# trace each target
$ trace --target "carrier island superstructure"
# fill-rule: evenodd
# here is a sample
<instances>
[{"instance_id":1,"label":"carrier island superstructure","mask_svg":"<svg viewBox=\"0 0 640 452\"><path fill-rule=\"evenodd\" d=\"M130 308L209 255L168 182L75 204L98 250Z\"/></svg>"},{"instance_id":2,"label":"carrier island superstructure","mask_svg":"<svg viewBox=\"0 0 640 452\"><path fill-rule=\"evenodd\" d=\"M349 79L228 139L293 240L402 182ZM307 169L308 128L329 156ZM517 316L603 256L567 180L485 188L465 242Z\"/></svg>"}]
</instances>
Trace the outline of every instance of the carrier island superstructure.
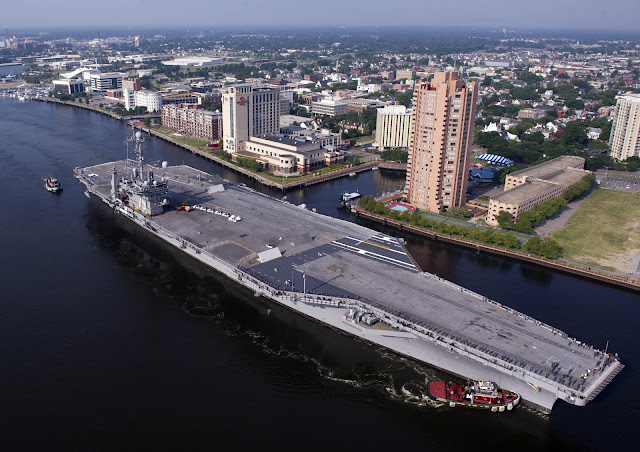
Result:
<instances>
[{"instance_id":1,"label":"carrier island superstructure","mask_svg":"<svg viewBox=\"0 0 640 452\"><path fill-rule=\"evenodd\" d=\"M523 400L544 411L550 411L558 398L575 405L585 405L599 393L623 367L617 356L600 351L553 327L462 287L420 270L400 240L356 224L319 214L268 196L240 184L231 183L187 166L169 166L165 163L153 170L142 158L142 135L138 132L133 138L136 158L75 169L75 175L87 188L87 192L96 196L116 211L158 237L256 293L339 330L385 347L398 353L465 378L494 381L504 388L519 393Z\"/></svg>"}]
</instances>

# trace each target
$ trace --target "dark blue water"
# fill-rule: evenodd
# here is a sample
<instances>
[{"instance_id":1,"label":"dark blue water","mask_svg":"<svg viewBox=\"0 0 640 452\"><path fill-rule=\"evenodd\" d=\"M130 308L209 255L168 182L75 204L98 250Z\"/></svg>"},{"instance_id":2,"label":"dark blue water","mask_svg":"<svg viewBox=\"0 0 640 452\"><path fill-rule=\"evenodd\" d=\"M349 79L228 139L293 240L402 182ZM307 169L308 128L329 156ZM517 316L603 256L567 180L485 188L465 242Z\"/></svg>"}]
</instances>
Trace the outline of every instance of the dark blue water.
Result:
<instances>
[{"instance_id":1,"label":"dark blue water","mask_svg":"<svg viewBox=\"0 0 640 452\"><path fill-rule=\"evenodd\" d=\"M119 217L102 204L83 195L83 187L71 176L73 168L122 158L128 129L122 124L107 117L69 107L0 99L0 252L0 368L2 444L9 449L197 449L226 448L293 449L503 449L608 449L632 447L639 414L637 323L640 312L637 295L535 267L408 237L410 250L423 268L516 308L599 347L610 341L610 350L619 353L627 367L591 404L578 408L559 401L546 419L522 408L503 415L428 406L417 401L426 380L444 374L330 330L246 292ZM359 190L367 195L395 190L403 185L403 175L375 171L288 193L288 199L333 215L348 215L335 209L339 192ZM148 158L186 164L256 187L250 181L156 139L148 140ZM41 179L56 174L65 190L57 196L44 191Z\"/></svg>"}]
</instances>

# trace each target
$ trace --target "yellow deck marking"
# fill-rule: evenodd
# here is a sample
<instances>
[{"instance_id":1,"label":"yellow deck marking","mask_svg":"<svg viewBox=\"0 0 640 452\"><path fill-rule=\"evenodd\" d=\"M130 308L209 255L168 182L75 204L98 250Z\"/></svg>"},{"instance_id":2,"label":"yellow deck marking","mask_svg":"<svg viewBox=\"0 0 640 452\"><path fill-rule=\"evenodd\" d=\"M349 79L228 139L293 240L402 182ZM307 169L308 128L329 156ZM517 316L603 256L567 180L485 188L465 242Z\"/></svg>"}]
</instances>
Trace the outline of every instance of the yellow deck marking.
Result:
<instances>
[{"instance_id":1,"label":"yellow deck marking","mask_svg":"<svg viewBox=\"0 0 640 452\"><path fill-rule=\"evenodd\" d=\"M389 248L372 243L367 241L363 241L362 243L368 244L373 246L388 250L390 250L390 248Z\"/></svg>"}]
</instances>

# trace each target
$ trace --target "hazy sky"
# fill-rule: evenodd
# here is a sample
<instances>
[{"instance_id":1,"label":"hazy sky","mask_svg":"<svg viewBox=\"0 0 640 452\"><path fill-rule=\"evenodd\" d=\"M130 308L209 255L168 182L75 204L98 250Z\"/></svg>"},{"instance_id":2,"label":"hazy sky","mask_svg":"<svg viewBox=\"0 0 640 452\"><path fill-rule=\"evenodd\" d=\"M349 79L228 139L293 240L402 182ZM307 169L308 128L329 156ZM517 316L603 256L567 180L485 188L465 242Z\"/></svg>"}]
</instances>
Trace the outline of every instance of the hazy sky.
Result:
<instances>
[{"instance_id":1,"label":"hazy sky","mask_svg":"<svg viewBox=\"0 0 640 452\"><path fill-rule=\"evenodd\" d=\"M95 26L107 27L115 25L171 26L190 25L251 25L260 24L283 25L291 24L306 25L416 25L537 28L640 30L640 0L397 0L185 0L110 0L106 2L53 2L49 0L31 0L17 1L7 0L0 9L0 25L9 29L21 27L74 26L78 27Z\"/></svg>"}]
</instances>

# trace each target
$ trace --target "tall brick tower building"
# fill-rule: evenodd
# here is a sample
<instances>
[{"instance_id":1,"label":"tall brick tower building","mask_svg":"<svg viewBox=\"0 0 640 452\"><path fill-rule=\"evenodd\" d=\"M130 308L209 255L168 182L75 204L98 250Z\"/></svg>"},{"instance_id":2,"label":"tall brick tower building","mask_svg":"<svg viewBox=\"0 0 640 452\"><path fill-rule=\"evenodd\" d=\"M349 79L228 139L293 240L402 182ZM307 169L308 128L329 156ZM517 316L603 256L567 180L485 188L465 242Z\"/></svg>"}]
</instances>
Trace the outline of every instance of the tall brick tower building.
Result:
<instances>
[{"instance_id":1,"label":"tall brick tower building","mask_svg":"<svg viewBox=\"0 0 640 452\"><path fill-rule=\"evenodd\" d=\"M466 202L466 192L470 159L470 149L473 139L477 99L477 86L476 82L464 83L457 72L437 72L431 82L422 82L416 85L413 102L413 120L411 134L406 185L408 200L413 206L427 211L438 212L454 206L463 207Z\"/></svg>"}]
</instances>

